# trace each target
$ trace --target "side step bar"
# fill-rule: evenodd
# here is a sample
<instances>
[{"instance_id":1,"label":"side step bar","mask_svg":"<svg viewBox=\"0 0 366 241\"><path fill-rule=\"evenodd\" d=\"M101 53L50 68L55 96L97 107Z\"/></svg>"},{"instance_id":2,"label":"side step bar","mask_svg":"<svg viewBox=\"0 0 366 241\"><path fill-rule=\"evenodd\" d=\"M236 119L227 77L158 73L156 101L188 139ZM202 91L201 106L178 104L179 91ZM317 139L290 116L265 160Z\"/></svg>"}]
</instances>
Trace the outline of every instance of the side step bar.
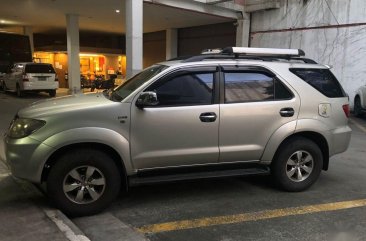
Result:
<instances>
[{"instance_id":1,"label":"side step bar","mask_svg":"<svg viewBox=\"0 0 366 241\"><path fill-rule=\"evenodd\" d=\"M200 179L220 178L229 177L243 176L256 175L266 175L270 174L270 169L265 166L261 167L249 168L242 169L210 171L196 172L166 175L146 176L133 176L129 177L129 186L135 186L147 184L182 181Z\"/></svg>"}]
</instances>

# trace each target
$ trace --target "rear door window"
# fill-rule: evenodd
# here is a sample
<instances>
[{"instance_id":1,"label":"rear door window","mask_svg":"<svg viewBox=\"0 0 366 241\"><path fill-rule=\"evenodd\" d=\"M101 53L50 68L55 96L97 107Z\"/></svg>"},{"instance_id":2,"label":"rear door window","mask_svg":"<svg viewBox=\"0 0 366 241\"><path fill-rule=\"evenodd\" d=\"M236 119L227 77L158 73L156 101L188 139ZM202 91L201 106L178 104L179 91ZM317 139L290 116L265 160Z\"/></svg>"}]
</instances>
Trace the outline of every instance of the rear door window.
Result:
<instances>
[{"instance_id":1,"label":"rear door window","mask_svg":"<svg viewBox=\"0 0 366 241\"><path fill-rule=\"evenodd\" d=\"M266 73L261 72L249 71L241 72L224 72L225 82L225 103L232 103L249 102L264 101L287 100L292 98L293 96L291 92L275 77Z\"/></svg>"},{"instance_id":2,"label":"rear door window","mask_svg":"<svg viewBox=\"0 0 366 241\"><path fill-rule=\"evenodd\" d=\"M310 85L327 97L332 98L345 97L347 96L345 92L340 84L336 78L329 69L315 69L295 68L290 68L290 71Z\"/></svg>"},{"instance_id":3,"label":"rear door window","mask_svg":"<svg viewBox=\"0 0 366 241\"><path fill-rule=\"evenodd\" d=\"M25 70L26 73L55 73L54 69L53 69L52 65L42 64L28 64L30 65L26 65Z\"/></svg>"}]
</instances>

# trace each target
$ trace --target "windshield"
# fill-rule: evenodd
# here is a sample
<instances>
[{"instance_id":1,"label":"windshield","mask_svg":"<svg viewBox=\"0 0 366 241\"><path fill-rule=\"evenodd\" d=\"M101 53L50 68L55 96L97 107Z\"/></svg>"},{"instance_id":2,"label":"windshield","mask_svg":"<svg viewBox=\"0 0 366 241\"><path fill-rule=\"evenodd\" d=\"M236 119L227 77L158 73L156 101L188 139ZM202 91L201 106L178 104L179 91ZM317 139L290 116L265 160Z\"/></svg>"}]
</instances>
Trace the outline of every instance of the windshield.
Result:
<instances>
[{"instance_id":1,"label":"windshield","mask_svg":"<svg viewBox=\"0 0 366 241\"><path fill-rule=\"evenodd\" d=\"M112 94L111 99L114 100L112 99L119 101L123 100L125 98L138 88L155 76L160 73L164 70L168 68L168 66L162 65L154 65L150 67L137 74L128 80L123 84L115 89L111 94Z\"/></svg>"}]
</instances>

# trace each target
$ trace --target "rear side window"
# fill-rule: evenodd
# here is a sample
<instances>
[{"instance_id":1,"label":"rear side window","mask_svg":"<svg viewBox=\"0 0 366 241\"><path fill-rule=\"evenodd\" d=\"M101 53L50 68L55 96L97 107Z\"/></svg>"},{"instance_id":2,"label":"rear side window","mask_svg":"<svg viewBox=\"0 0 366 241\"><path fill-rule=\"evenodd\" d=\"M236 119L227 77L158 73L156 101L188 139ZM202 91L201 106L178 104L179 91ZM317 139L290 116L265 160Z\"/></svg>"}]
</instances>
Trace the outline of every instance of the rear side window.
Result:
<instances>
[{"instance_id":1,"label":"rear side window","mask_svg":"<svg viewBox=\"0 0 366 241\"><path fill-rule=\"evenodd\" d=\"M345 97L347 96L343 89L336 78L329 69L313 69L295 68L291 68L290 71L303 80L309 84L324 95L331 98Z\"/></svg>"},{"instance_id":2,"label":"rear side window","mask_svg":"<svg viewBox=\"0 0 366 241\"><path fill-rule=\"evenodd\" d=\"M25 70L26 73L55 73L54 69L53 69L52 65L42 64L28 64L30 65L26 65Z\"/></svg>"}]
</instances>

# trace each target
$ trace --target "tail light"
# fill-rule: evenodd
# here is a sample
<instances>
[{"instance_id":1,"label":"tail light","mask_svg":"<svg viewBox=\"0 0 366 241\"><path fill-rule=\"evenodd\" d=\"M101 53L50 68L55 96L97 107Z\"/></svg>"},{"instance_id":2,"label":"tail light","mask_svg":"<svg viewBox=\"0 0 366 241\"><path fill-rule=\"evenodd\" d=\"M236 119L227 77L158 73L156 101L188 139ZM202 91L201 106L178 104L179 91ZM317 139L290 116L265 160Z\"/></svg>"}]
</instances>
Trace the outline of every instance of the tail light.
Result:
<instances>
[{"instance_id":1,"label":"tail light","mask_svg":"<svg viewBox=\"0 0 366 241\"><path fill-rule=\"evenodd\" d=\"M349 104L345 104L347 105L343 105L342 107L345 114L348 119L350 115L350 109Z\"/></svg>"},{"instance_id":2,"label":"tail light","mask_svg":"<svg viewBox=\"0 0 366 241\"><path fill-rule=\"evenodd\" d=\"M24 73L22 77L23 81L24 82L30 81L29 80L29 79L27 75L25 74Z\"/></svg>"}]
</instances>

